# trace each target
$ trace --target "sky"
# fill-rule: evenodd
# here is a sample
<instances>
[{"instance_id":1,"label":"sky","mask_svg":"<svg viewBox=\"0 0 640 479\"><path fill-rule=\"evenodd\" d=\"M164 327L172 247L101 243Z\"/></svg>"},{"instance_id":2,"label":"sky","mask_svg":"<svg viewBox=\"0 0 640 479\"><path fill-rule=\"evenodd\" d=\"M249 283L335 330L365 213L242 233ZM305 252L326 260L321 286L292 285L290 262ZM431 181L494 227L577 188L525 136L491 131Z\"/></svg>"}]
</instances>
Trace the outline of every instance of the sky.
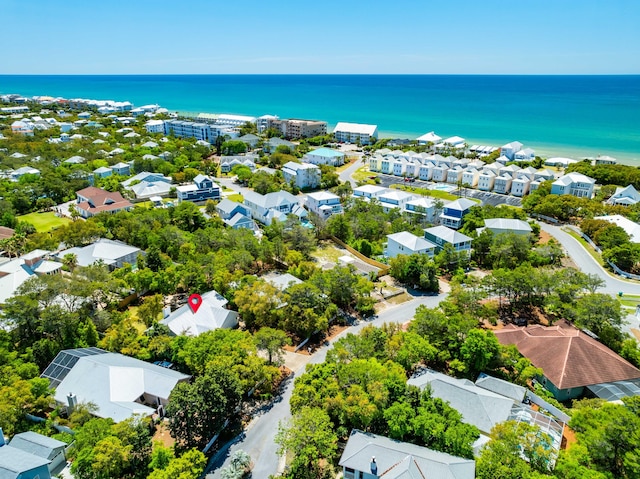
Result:
<instances>
[{"instance_id":1,"label":"sky","mask_svg":"<svg viewBox=\"0 0 640 479\"><path fill-rule=\"evenodd\" d=\"M0 41L4 47L0 59L0 74L272 74L301 73L361 74L374 73L397 74L640 74L640 1L636 0L373 0L327 0L323 1L259 0L66 0L60 3L49 0L0 0Z\"/></svg>"}]
</instances>

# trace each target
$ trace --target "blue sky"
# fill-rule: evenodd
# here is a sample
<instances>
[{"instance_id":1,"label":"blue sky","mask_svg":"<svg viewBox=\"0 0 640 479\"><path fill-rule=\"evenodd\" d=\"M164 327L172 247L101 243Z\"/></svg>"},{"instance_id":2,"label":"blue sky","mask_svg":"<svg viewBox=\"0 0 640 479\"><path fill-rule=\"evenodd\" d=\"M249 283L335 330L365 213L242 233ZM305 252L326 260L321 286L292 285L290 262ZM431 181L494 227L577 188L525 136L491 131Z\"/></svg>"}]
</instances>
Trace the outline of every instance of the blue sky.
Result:
<instances>
[{"instance_id":1,"label":"blue sky","mask_svg":"<svg viewBox=\"0 0 640 479\"><path fill-rule=\"evenodd\" d=\"M378 0L273 1L175 0L68 0L61 2L46 0L0 0L0 40L4 46L0 59L0 74L34 74L291 73L396 73L577 74L640 74L640 0L398 0L394 2Z\"/></svg>"}]
</instances>

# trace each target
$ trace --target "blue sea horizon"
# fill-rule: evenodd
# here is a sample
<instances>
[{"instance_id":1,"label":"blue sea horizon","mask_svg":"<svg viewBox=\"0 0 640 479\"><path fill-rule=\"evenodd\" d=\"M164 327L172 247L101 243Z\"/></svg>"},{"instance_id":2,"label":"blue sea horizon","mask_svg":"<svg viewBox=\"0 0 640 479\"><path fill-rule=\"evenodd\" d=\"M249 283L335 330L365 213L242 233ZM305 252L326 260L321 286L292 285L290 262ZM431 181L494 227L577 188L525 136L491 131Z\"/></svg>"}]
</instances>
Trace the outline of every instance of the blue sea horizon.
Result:
<instances>
[{"instance_id":1,"label":"blue sea horizon","mask_svg":"<svg viewBox=\"0 0 640 479\"><path fill-rule=\"evenodd\" d=\"M485 144L497 146L517 140L534 149L541 156L593 157L599 155L613 156L626 163L640 164L640 75L372 75L368 74L278 75L191 75L173 74L169 75L0 75L0 94L17 93L25 96L46 95L55 97L127 100L137 105L156 103L173 111L245 114L256 116L271 114L286 118L305 118L327 121L331 127L339 121L377 124L381 137L415 138L431 130L443 137L461 135L470 144Z\"/></svg>"}]
</instances>

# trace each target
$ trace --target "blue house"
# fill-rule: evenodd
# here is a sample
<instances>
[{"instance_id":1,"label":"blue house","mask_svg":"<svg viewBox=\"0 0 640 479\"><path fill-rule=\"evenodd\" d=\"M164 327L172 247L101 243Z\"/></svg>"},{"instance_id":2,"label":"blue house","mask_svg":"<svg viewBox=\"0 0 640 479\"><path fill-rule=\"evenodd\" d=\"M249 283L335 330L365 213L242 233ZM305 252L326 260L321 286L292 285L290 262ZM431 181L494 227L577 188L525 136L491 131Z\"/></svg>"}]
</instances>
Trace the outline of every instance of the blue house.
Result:
<instances>
[{"instance_id":1,"label":"blue house","mask_svg":"<svg viewBox=\"0 0 640 479\"><path fill-rule=\"evenodd\" d=\"M100 178L105 178L111 176L113 172L111 168L105 167L99 167L93 171L94 176L96 176Z\"/></svg>"},{"instance_id":2,"label":"blue house","mask_svg":"<svg viewBox=\"0 0 640 479\"><path fill-rule=\"evenodd\" d=\"M4 446L0 448L0 477L4 479L51 479L51 475L49 471L48 466L51 461L10 446Z\"/></svg>"},{"instance_id":3,"label":"blue house","mask_svg":"<svg viewBox=\"0 0 640 479\"><path fill-rule=\"evenodd\" d=\"M128 163L120 162L110 167L112 171L115 174L122 176L126 176L130 175L130 166Z\"/></svg>"},{"instance_id":4,"label":"blue house","mask_svg":"<svg viewBox=\"0 0 640 479\"><path fill-rule=\"evenodd\" d=\"M477 206L477 203L471 200L464 198L452 202L444 206L442 214L440 216L441 224L449 228L458 229L461 227L463 218L469 211L472 206Z\"/></svg>"},{"instance_id":5,"label":"blue house","mask_svg":"<svg viewBox=\"0 0 640 479\"><path fill-rule=\"evenodd\" d=\"M179 186L176 188L178 201L204 202L208 200L216 200L220 199L221 193L220 187L210 178L204 175L199 175L194 178L194 184Z\"/></svg>"},{"instance_id":6,"label":"blue house","mask_svg":"<svg viewBox=\"0 0 640 479\"><path fill-rule=\"evenodd\" d=\"M247 217L250 217L251 213L250 209L246 206L242 204L225 198L219 202L216 206L216 211L222 220L229 220L234 217L238 213Z\"/></svg>"}]
</instances>

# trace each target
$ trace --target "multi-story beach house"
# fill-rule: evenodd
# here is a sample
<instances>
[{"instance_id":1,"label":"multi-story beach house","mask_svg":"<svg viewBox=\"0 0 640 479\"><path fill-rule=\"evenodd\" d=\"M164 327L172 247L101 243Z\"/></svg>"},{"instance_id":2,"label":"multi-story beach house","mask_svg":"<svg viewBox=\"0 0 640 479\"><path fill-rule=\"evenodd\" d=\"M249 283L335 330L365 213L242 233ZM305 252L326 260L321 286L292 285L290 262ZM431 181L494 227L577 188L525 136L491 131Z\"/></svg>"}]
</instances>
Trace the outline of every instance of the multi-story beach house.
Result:
<instances>
[{"instance_id":1,"label":"multi-story beach house","mask_svg":"<svg viewBox=\"0 0 640 479\"><path fill-rule=\"evenodd\" d=\"M335 194L325 191L320 191L307 194L306 206L309 211L315 213L322 219L326 219L334 214L339 214L343 213L343 208L340 202L340 198Z\"/></svg>"},{"instance_id":2,"label":"multi-story beach house","mask_svg":"<svg viewBox=\"0 0 640 479\"><path fill-rule=\"evenodd\" d=\"M389 258L394 258L399 255L425 254L432 258L435 255L436 245L423 238L406 231L396 233L387 235L387 243L385 248L384 255Z\"/></svg>"},{"instance_id":3,"label":"multi-story beach house","mask_svg":"<svg viewBox=\"0 0 640 479\"><path fill-rule=\"evenodd\" d=\"M479 174L478 178L477 189L483 191L491 191L493 188L495 182L496 174L493 170L489 169L485 169Z\"/></svg>"},{"instance_id":4,"label":"multi-story beach house","mask_svg":"<svg viewBox=\"0 0 640 479\"><path fill-rule=\"evenodd\" d=\"M515 154L521 150L523 146L523 144L517 141L514 141L502 146L500 149L501 154L509 159L509 161L513 161Z\"/></svg>"},{"instance_id":5,"label":"multi-story beach house","mask_svg":"<svg viewBox=\"0 0 640 479\"><path fill-rule=\"evenodd\" d=\"M463 186L468 187L474 188L477 186L479 179L479 172L477 168L473 167L467 167L463 172L461 181Z\"/></svg>"},{"instance_id":6,"label":"multi-story beach house","mask_svg":"<svg viewBox=\"0 0 640 479\"><path fill-rule=\"evenodd\" d=\"M562 176L552 183L551 194L564 195L571 195L583 198L591 198L592 196L596 180L580 173L573 172Z\"/></svg>"},{"instance_id":7,"label":"multi-story beach house","mask_svg":"<svg viewBox=\"0 0 640 479\"><path fill-rule=\"evenodd\" d=\"M526 148L519 151L514 154L514 161L531 161L535 159L535 151L530 148Z\"/></svg>"},{"instance_id":8,"label":"multi-story beach house","mask_svg":"<svg viewBox=\"0 0 640 479\"><path fill-rule=\"evenodd\" d=\"M282 168L283 177L286 183L292 183L300 189L311 188L315 188L319 187L321 179L321 172L318 166L308 163L287 162Z\"/></svg>"},{"instance_id":9,"label":"multi-story beach house","mask_svg":"<svg viewBox=\"0 0 640 479\"><path fill-rule=\"evenodd\" d=\"M368 145L374 143L378 137L377 125L360 124L343 122L339 122L334 129L334 134L336 141L346 143L358 143L362 145Z\"/></svg>"},{"instance_id":10,"label":"multi-story beach house","mask_svg":"<svg viewBox=\"0 0 640 479\"><path fill-rule=\"evenodd\" d=\"M203 123L179 120L169 120L164 122L164 134L168 136L172 134L177 137L190 137L195 138L198 140L211 141L215 138L212 135L208 124Z\"/></svg>"},{"instance_id":11,"label":"multi-story beach house","mask_svg":"<svg viewBox=\"0 0 640 479\"><path fill-rule=\"evenodd\" d=\"M432 181L437 182L445 182L447 179L450 166L446 164L440 161L432 170Z\"/></svg>"},{"instance_id":12,"label":"multi-story beach house","mask_svg":"<svg viewBox=\"0 0 640 479\"><path fill-rule=\"evenodd\" d=\"M372 199L377 199L379 195L380 195L388 191L388 188L383 187L375 185L362 185L364 186L357 187L353 189L352 198L359 198L368 201Z\"/></svg>"},{"instance_id":13,"label":"multi-story beach house","mask_svg":"<svg viewBox=\"0 0 640 479\"><path fill-rule=\"evenodd\" d=\"M531 180L529 176L525 174L519 174L512 182L511 187L511 191L510 191L512 195L518 197L522 197L528 193L531 182Z\"/></svg>"},{"instance_id":14,"label":"multi-story beach house","mask_svg":"<svg viewBox=\"0 0 640 479\"><path fill-rule=\"evenodd\" d=\"M186 201L190 201L196 203L201 203L210 200L219 200L221 196L221 188L212 179L207 176L199 174L194 179L192 184L186 185L176 186L177 198L179 202Z\"/></svg>"},{"instance_id":15,"label":"multi-story beach house","mask_svg":"<svg viewBox=\"0 0 640 479\"><path fill-rule=\"evenodd\" d=\"M244 192L244 204L249 208L252 217L263 224L268 225L275 221L285 221L288 214L293 214L301 218L308 216L306 211L300 206L297 197L286 191L281 191L269 193L264 195L251 191Z\"/></svg>"},{"instance_id":16,"label":"multi-story beach house","mask_svg":"<svg viewBox=\"0 0 640 479\"><path fill-rule=\"evenodd\" d=\"M305 162L316 165L328 165L336 167L345 163L345 153L325 147L323 148L319 148L309 152L302 158ZM370 171L379 171L371 169L371 161L370 164Z\"/></svg>"},{"instance_id":17,"label":"multi-story beach house","mask_svg":"<svg viewBox=\"0 0 640 479\"><path fill-rule=\"evenodd\" d=\"M432 222L434 218L435 208L435 204L433 200L423 197L410 200L405 203L405 212L407 213L420 215L425 217L425 221Z\"/></svg>"},{"instance_id":18,"label":"multi-story beach house","mask_svg":"<svg viewBox=\"0 0 640 479\"><path fill-rule=\"evenodd\" d=\"M380 203L383 207L384 212L388 212L394 209L404 210L407 202L417 198L413 195L404 191L395 189L390 189L385 192L377 196Z\"/></svg>"},{"instance_id":19,"label":"multi-story beach house","mask_svg":"<svg viewBox=\"0 0 640 479\"><path fill-rule=\"evenodd\" d=\"M424 230L424 238L436 245L436 252L441 251L445 244L451 244L454 248L456 252L465 252L470 255L471 253L471 248L472 238L469 237L445 226L435 226Z\"/></svg>"},{"instance_id":20,"label":"multi-story beach house","mask_svg":"<svg viewBox=\"0 0 640 479\"><path fill-rule=\"evenodd\" d=\"M455 165L447 171L446 182L452 184L456 185L461 182L464 171L463 167L459 165Z\"/></svg>"},{"instance_id":21,"label":"multi-story beach house","mask_svg":"<svg viewBox=\"0 0 640 479\"><path fill-rule=\"evenodd\" d=\"M461 227L463 218L469 211L471 207L478 205L474 201L465 198L461 198L444 206L443 211L440 216L441 224L449 228L458 229Z\"/></svg>"},{"instance_id":22,"label":"multi-story beach house","mask_svg":"<svg viewBox=\"0 0 640 479\"><path fill-rule=\"evenodd\" d=\"M503 194L507 194L511 191L511 187L513 179L512 175L508 172L504 172L495 178L493 190L494 193Z\"/></svg>"}]
</instances>

